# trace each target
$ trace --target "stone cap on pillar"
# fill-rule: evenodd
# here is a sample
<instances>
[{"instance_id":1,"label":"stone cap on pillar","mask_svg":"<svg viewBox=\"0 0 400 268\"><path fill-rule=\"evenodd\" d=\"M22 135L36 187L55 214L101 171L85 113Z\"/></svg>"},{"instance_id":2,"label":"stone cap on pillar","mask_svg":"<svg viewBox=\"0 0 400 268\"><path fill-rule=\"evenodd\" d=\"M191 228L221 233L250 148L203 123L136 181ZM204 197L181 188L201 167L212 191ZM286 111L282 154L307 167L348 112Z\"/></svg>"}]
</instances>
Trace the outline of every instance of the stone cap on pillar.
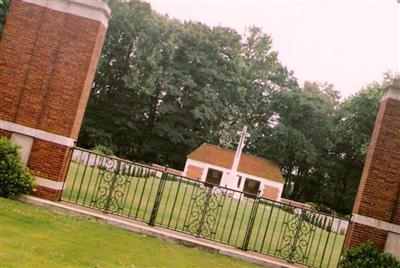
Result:
<instances>
[{"instance_id":1,"label":"stone cap on pillar","mask_svg":"<svg viewBox=\"0 0 400 268\"><path fill-rule=\"evenodd\" d=\"M107 29L108 23L111 18L111 10L107 4L102 0L22 0L25 2L41 6L58 11L83 17L101 22Z\"/></svg>"},{"instance_id":2,"label":"stone cap on pillar","mask_svg":"<svg viewBox=\"0 0 400 268\"><path fill-rule=\"evenodd\" d=\"M387 86L384 90L384 93L381 100L382 101L390 98L391 99L400 100L400 78L395 78L397 79L393 79L392 83Z\"/></svg>"}]
</instances>

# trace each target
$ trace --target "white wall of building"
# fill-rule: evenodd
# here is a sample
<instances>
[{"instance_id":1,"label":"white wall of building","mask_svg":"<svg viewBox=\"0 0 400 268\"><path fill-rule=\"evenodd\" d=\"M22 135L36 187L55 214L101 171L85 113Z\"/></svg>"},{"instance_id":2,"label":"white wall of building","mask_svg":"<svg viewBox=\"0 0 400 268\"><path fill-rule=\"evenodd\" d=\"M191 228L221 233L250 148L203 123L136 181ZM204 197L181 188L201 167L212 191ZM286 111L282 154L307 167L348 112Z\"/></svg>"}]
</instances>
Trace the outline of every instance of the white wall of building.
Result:
<instances>
[{"instance_id":1,"label":"white wall of building","mask_svg":"<svg viewBox=\"0 0 400 268\"><path fill-rule=\"evenodd\" d=\"M182 176L186 176L187 170L189 166L194 166L202 168L203 170L200 180L204 182L206 179L209 168L218 170L223 172L220 185L234 190L243 191L244 186L246 178L252 179L260 182L260 186L259 190L263 193L264 187L267 186L273 187L279 189L278 197L277 201L279 201L283 190L283 183L276 182L276 181L265 178L259 177L244 173L237 171L237 175L242 177L242 179L239 187L237 187L237 179L234 179L229 176L230 169L225 168L207 163L191 159L187 159L184 171Z\"/></svg>"}]
</instances>

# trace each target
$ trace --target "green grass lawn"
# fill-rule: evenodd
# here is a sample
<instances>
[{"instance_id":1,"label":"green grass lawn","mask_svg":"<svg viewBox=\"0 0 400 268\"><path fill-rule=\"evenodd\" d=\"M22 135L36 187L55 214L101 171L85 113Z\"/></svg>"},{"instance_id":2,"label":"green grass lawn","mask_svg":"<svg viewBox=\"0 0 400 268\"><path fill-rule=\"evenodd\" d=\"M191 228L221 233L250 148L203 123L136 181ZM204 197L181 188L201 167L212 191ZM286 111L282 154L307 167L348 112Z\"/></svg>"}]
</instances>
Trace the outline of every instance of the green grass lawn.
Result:
<instances>
[{"instance_id":1,"label":"green grass lawn","mask_svg":"<svg viewBox=\"0 0 400 268\"><path fill-rule=\"evenodd\" d=\"M38 267L42 268L49 267L105 267L259 267L259 266L233 259L213 253L195 248L190 248L179 244L150 237L107 226L95 221L54 212L43 208L36 207L13 200L0 199L0 267Z\"/></svg>"},{"instance_id":2,"label":"green grass lawn","mask_svg":"<svg viewBox=\"0 0 400 268\"><path fill-rule=\"evenodd\" d=\"M196 224L196 213L192 214L195 200L205 201L194 197L203 195L208 188L202 189L198 185L179 179L166 181L155 223L168 228L195 234L195 230L187 227ZM249 249L278 257L285 257L288 246L285 242L290 232L284 222L292 222L297 219L295 215L283 209L277 203L259 203L252 234L249 243ZM240 201L231 197L227 194L215 194L211 200L220 205L210 212L212 216L209 221L205 221L208 229L214 232L209 238L238 247L242 247L254 201L250 199L242 197ZM142 172L135 176L120 176L115 185L117 195L113 199L112 208L120 207L118 214L145 222L149 221L160 180L152 176L141 176ZM114 174L73 162L72 161L67 175L66 186L62 199L87 206L94 207L103 205L101 196L105 193L99 186L107 185L105 178L111 179ZM301 245L309 244L306 248L299 249L302 256L308 256L300 262L318 267L335 267L340 255L344 239L344 235L334 232L330 232L312 225L304 224L304 233L301 237Z\"/></svg>"}]
</instances>

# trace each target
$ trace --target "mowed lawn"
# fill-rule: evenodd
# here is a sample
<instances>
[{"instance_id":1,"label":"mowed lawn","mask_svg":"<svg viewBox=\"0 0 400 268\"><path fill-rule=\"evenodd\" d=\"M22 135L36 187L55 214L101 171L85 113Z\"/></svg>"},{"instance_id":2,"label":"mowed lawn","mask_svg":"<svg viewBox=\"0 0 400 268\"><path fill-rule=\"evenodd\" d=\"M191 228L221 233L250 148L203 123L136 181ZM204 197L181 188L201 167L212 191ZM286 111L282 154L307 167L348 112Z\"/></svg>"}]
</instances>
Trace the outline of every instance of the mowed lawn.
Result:
<instances>
[{"instance_id":1,"label":"mowed lawn","mask_svg":"<svg viewBox=\"0 0 400 268\"><path fill-rule=\"evenodd\" d=\"M190 248L179 244L150 237L107 226L92 220L71 216L22 203L18 201L0 198L0 267L99 267L229 267L259 267L259 266L230 258L195 248Z\"/></svg>"},{"instance_id":2,"label":"mowed lawn","mask_svg":"<svg viewBox=\"0 0 400 268\"><path fill-rule=\"evenodd\" d=\"M178 178L166 181L155 223L168 228L195 234L197 228L191 229L190 225L196 227L196 213L191 212L203 208L205 193L209 188L202 189L199 184ZM219 204L208 213L212 216L206 227L215 233L208 238L238 247L242 246L253 206L253 199L240 196L240 201L236 198L230 198L229 194L234 192L216 193L210 201ZM291 227L296 219L295 215L282 208L278 203L259 203L248 249L283 258L291 246L285 243L289 231L284 223L289 222ZM117 213L140 221L149 222L160 180L152 176L143 176L146 172L138 171L137 166L135 176L118 176L115 186L115 193L121 193L113 198L114 202L112 208L120 207ZM102 196L108 197L107 193L102 186L107 186L106 180L111 181L114 174L73 162L71 162L63 195L64 200L95 208L100 208L105 205ZM307 258L301 261L311 266L335 267L340 255L345 236L337 231L331 232L310 224L305 224L301 245L307 243L309 247L300 249ZM195 201L199 203L200 207L194 206Z\"/></svg>"}]
</instances>

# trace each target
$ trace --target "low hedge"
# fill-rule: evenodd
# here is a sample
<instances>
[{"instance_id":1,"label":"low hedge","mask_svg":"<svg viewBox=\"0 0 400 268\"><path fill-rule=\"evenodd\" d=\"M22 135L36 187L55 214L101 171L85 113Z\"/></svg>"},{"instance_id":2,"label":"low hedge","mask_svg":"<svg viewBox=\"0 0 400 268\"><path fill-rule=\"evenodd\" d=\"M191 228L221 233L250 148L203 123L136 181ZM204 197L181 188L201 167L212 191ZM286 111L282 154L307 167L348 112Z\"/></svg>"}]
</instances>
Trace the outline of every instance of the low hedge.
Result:
<instances>
[{"instance_id":1,"label":"low hedge","mask_svg":"<svg viewBox=\"0 0 400 268\"><path fill-rule=\"evenodd\" d=\"M18 151L18 146L14 145L5 137L1 137L0 140L0 197L9 197L14 196L25 193L30 193L33 189L33 184L34 178L32 172L25 168L22 163Z\"/></svg>"},{"instance_id":2,"label":"low hedge","mask_svg":"<svg viewBox=\"0 0 400 268\"><path fill-rule=\"evenodd\" d=\"M387 253L378 251L372 243L370 242L362 244L358 247L345 251L339 267L344 268L400 268L400 262L396 260L393 256Z\"/></svg>"}]
</instances>

